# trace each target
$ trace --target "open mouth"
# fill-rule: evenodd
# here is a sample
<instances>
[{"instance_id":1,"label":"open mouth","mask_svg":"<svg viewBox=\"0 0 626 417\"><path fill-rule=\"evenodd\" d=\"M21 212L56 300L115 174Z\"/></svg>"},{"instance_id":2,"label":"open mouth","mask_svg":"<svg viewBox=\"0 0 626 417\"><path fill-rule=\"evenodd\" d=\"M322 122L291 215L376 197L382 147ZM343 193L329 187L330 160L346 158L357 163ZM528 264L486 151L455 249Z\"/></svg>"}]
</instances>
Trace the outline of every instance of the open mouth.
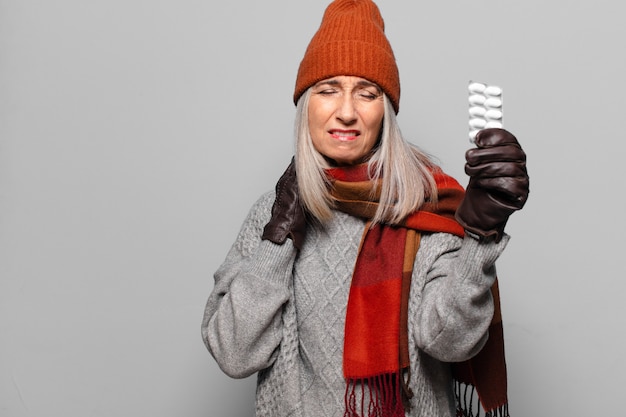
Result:
<instances>
[{"instance_id":1,"label":"open mouth","mask_svg":"<svg viewBox=\"0 0 626 417\"><path fill-rule=\"evenodd\" d=\"M361 133L357 130L339 130L335 129L329 131L332 137L338 140L342 141L346 141L355 140L360 134Z\"/></svg>"}]
</instances>

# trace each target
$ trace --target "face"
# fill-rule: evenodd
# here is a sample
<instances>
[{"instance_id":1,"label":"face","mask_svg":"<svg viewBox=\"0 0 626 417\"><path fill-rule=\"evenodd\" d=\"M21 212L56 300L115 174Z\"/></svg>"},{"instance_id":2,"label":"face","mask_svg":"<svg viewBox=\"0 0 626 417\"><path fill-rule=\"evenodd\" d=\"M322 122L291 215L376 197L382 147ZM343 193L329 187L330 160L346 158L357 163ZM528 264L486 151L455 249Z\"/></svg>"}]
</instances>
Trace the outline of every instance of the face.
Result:
<instances>
[{"instance_id":1,"label":"face","mask_svg":"<svg viewBox=\"0 0 626 417\"><path fill-rule=\"evenodd\" d=\"M319 82L312 87L308 108L308 120L313 146L333 164L338 166L358 164L367 160L378 139L382 124L384 109L383 95L382 91L377 85L359 77L349 76L337 76Z\"/></svg>"}]
</instances>

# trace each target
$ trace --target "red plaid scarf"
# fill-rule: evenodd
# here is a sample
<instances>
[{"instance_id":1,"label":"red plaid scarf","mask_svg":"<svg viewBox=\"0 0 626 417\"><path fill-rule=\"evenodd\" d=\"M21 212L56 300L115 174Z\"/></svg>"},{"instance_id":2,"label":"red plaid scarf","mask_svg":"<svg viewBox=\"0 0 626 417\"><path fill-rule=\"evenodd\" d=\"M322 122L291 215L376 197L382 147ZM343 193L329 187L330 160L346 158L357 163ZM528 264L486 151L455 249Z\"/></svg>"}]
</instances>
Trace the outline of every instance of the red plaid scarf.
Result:
<instances>
[{"instance_id":1,"label":"red plaid scarf","mask_svg":"<svg viewBox=\"0 0 626 417\"><path fill-rule=\"evenodd\" d=\"M426 203L399 226L379 225L365 228L352 278L346 317L344 348L344 375L347 381L345 417L404 417L411 394L406 379L410 378L408 330L408 302L413 265L419 245L421 233L442 232L463 236L464 231L454 218L455 211L464 194L463 188L451 177L438 170L434 176L438 191L438 204ZM469 399L474 395L474 386L485 411L498 410L506 416L506 374L497 282L493 289L496 311L490 330L488 345L472 360L452 365L457 397L457 416L474 416L474 405ZM369 180L367 163L355 167L331 169L327 171L331 184L331 192L339 210L364 219L371 219L378 206L380 186ZM356 389L361 386L361 400L357 401ZM364 392L367 385L369 396Z\"/></svg>"}]
</instances>

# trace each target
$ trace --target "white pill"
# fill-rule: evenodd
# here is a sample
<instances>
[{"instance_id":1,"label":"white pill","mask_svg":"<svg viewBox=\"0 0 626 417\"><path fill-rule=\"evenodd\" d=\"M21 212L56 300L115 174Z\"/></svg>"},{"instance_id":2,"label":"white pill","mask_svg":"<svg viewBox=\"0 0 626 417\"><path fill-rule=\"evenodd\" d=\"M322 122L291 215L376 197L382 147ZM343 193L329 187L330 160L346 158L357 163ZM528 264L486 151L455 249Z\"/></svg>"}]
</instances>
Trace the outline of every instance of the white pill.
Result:
<instances>
[{"instance_id":1,"label":"white pill","mask_svg":"<svg viewBox=\"0 0 626 417\"><path fill-rule=\"evenodd\" d=\"M485 103L486 99L483 95L479 94L474 94L469 96L469 103L473 105L482 105Z\"/></svg>"},{"instance_id":2,"label":"white pill","mask_svg":"<svg viewBox=\"0 0 626 417\"><path fill-rule=\"evenodd\" d=\"M502 128L502 123L498 121L490 121L486 123L484 128Z\"/></svg>"},{"instance_id":3,"label":"white pill","mask_svg":"<svg viewBox=\"0 0 626 417\"><path fill-rule=\"evenodd\" d=\"M469 109L469 114L476 117L477 116L482 117L486 115L487 111L484 107L480 106L471 106Z\"/></svg>"},{"instance_id":4,"label":"white pill","mask_svg":"<svg viewBox=\"0 0 626 417\"><path fill-rule=\"evenodd\" d=\"M498 119L498 120L502 119L503 115L502 111L495 109L491 109L487 111L486 111L484 115L486 118L491 119Z\"/></svg>"},{"instance_id":5,"label":"white pill","mask_svg":"<svg viewBox=\"0 0 626 417\"><path fill-rule=\"evenodd\" d=\"M472 118L474 119L470 119L469 123L470 127L477 129L482 129L486 126L487 122L485 119L479 118Z\"/></svg>"},{"instance_id":6,"label":"white pill","mask_svg":"<svg viewBox=\"0 0 626 417\"><path fill-rule=\"evenodd\" d=\"M486 85L481 83L476 82L472 82L474 83L469 84L468 89L471 93L482 93L485 91L486 87Z\"/></svg>"},{"instance_id":7,"label":"white pill","mask_svg":"<svg viewBox=\"0 0 626 417\"><path fill-rule=\"evenodd\" d=\"M502 94L502 89L496 86L489 86L485 88L484 93L485 94L491 96L501 96Z\"/></svg>"},{"instance_id":8,"label":"white pill","mask_svg":"<svg viewBox=\"0 0 626 417\"><path fill-rule=\"evenodd\" d=\"M475 137L478 134L479 130L473 130L469 132L469 138L471 143L474 143Z\"/></svg>"},{"instance_id":9,"label":"white pill","mask_svg":"<svg viewBox=\"0 0 626 417\"><path fill-rule=\"evenodd\" d=\"M498 98L492 97L489 98L483 101L483 104L488 107L493 108L497 108L502 107L502 100Z\"/></svg>"}]
</instances>

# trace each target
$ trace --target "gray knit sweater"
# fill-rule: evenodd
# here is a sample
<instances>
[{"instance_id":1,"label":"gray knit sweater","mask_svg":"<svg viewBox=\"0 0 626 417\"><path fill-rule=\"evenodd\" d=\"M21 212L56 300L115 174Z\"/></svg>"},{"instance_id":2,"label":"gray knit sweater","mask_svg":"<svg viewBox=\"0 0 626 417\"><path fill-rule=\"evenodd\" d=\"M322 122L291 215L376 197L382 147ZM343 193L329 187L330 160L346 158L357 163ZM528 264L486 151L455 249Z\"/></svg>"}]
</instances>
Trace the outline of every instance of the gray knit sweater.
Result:
<instances>
[{"instance_id":1,"label":"gray knit sweater","mask_svg":"<svg viewBox=\"0 0 626 417\"><path fill-rule=\"evenodd\" d=\"M345 382L342 372L343 337L346 309L351 277L364 225L362 220L337 211L331 222L324 226L309 226L303 248L298 252L289 240L282 246L260 239L264 225L269 221L274 192L262 196L252 208L224 262L215 274L215 285L208 300L202 325L202 335L207 347L223 371L233 378L243 378L258 372L256 403L256 417L343 417ZM463 239L444 233L423 235L415 263L409 303L409 331L411 370L412 407L406 414L411 417L452 417L455 413L449 362L465 360L477 353L488 337L488 327L493 314L493 301L489 290L495 279L495 262L506 245L508 235L499 243L481 243L469 236Z\"/></svg>"}]
</instances>

